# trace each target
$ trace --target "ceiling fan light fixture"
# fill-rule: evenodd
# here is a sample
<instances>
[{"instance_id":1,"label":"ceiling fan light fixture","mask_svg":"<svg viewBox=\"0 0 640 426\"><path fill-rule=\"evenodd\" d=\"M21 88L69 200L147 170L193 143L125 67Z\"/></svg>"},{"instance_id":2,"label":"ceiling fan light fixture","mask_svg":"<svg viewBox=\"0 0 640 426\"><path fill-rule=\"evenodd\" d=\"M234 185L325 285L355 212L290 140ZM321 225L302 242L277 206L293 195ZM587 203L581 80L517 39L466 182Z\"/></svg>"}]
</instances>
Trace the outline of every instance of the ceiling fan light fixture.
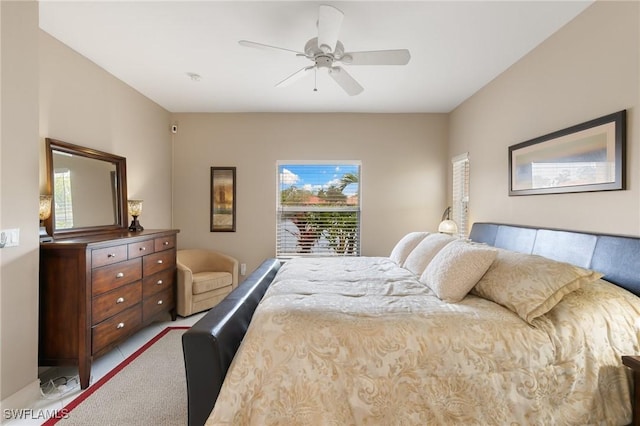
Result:
<instances>
[{"instance_id":1,"label":"ceiling fan light fixture","mask_svg":"<svg viewBox=\"0 0 640 426\"><path fill-rule=\"evenodd\" d=\"M332 49L331 47L324 44L323 44L319 46L319 48L322 52L327 53L331 53Z\"/></svg>"}]
</instances>

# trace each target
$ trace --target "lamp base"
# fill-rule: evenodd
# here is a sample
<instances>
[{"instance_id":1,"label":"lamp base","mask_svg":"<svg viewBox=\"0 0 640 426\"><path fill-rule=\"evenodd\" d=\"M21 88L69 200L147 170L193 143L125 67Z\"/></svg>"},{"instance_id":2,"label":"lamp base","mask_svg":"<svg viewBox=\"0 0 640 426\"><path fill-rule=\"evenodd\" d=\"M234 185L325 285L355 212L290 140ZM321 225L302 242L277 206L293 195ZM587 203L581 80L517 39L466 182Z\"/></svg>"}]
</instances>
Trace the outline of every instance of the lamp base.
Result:
<instances>
[{"instance_id":1,"label":"lamp base","mask_svg":"<svg viewBox=\"0 0 640 426\"><path fill-rule=\"evenodd\" d=\"M139 232L144 230L144 229L140 224L138 221L137 216L133 216L133 219L130 226L129 226L128 230L132 232Z\"/></svg>"},{"instance_id":2,"label":"lamp base","mask_svg":"<svg viewBox=\"0 0 640 426\"><path fill-rule=\"evenodd\" d=\"M47 242L52 242L53 240L54 239L50 236L48 234L45 226L40 226L39 235L39 239L40 243Z\"/></svg>"}]
</instances>

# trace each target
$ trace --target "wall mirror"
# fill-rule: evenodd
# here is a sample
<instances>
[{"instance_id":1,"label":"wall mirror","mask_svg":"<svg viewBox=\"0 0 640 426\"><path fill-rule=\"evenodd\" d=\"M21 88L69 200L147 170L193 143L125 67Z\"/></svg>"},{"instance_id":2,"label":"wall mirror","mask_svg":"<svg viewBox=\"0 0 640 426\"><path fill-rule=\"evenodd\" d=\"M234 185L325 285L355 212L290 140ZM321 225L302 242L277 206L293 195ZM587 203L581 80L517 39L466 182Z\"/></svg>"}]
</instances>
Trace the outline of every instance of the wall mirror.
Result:
<instances>
[{"instance_id":1,"label":"wall mirror","mask_svg":"<svg viewBox=\"0 0 640 426\"><path fill-rule=\"evenodd\" d=\"M46 138L47 186L52 196L52 213L45 223L48 232L55 238L79 236L126 228L128 219L126 207L127 194L126 175L126 158L92 149L49 138Z\"/></svg>"}]
</instances>

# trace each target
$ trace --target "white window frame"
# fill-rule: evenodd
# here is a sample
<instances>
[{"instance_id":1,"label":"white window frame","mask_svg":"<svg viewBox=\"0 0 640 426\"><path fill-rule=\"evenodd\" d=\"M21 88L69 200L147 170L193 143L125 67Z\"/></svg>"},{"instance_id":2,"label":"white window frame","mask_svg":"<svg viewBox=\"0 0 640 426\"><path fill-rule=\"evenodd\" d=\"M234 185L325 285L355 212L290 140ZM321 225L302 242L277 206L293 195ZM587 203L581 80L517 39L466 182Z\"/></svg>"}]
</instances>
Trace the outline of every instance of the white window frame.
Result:
<instances>
[{"instance_id":1,"label":"white window frame","mask_svg":"<svg viewBox=\"0 0 640 426\"><path fill-rule=\"evenodd\" d=\"M458 235L462 238L468 237L469 219L469 208L470 170L469 154L466 152L452 158L452 208L451 217L456 223L458 227Z\"/></svg>"},{"instance_id":2,"label":"white window frame","mask_svg":"<svg viewBox=\"0 0 640 426\"><path fill-rule=\"evenodd\" d=\"M66 168L54 169L54 197L52 201L54 203L55 219L55 229L66 229L73 228L74 224L73 217L72 188L72 178L70 169Z\"/></svg>"},{"instance_id":3,"label":"white window frame","mask_svg":"<svg viewBox=\"0 0 640 426\"><path fill-rule=\"evenodd\" d=\"M356 160L278 160L276 164L276 257L280 259L289 259L295 257L360 256L361 236L362 174L362 161ZM284 206L281 201L281 179L280 172L281 166L339 166L343 165L354 166L358 167L358 178L357 205L297 206ZM283 222L282 218L286 213L307 212L350 212L355 213L356 226L355 237L352 233L349 242L349 248L337 253L333 248L326 248L327 241L325 230L320 238L314 239L312 248L306 245L305 249L301 249L299 243L301 236L297 234L298 242L294 251L290 239L288 243L284 240L300 231L295 224Z\"/></svg>"}]
</instances>

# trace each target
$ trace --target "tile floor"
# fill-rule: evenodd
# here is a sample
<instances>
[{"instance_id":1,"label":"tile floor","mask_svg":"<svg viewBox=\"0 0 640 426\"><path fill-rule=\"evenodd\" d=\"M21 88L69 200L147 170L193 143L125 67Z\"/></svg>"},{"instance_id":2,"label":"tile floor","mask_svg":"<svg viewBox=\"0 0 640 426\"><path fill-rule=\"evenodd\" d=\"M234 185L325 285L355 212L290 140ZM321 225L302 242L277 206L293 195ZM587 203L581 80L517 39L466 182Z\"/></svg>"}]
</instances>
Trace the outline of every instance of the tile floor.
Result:
<instances>
[{"instance_id":1,"label":"tile floor","mask_svg":"<svg viewBox=\"0 0 640 426\"><path fill-rule=\"evenodd\" d=\"M61 377L77 377L78 372L77 367L51 367L40 373L41 389L50 394L44 395L30 407L32 413L24 412L22 418L2 422L3 426L31 426L40 425L46 421L42 416L61 409L82 393L76 379L70 380L66 389L58 390L54 385L48 385L51 380ZM104 355L94 360L92 364L90 386L101 378L163 330L168 327L191 326L203 316L205 312L185 318L178 316L176 321L171 321L167 313L167 318L151 324L138 332ZM56 379L56 384L63 383Z\"/></svg>"}]
</instances>

